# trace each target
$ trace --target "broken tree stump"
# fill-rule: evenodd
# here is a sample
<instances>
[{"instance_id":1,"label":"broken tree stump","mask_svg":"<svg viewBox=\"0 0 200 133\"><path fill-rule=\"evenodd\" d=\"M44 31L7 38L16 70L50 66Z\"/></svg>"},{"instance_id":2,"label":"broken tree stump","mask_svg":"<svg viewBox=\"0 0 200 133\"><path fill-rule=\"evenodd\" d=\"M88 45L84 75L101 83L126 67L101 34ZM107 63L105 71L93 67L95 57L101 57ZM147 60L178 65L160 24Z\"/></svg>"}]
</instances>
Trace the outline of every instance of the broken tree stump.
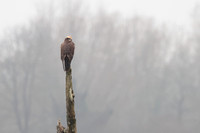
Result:
<instances>
[{"instance_id":1,"label":"broken tree stump","mask_svg":"<svg viewBox=\"0 0 200 133\"><path fill-rule=\"evenodd\" d=\"M67 128L66 128L62 126L60 121L58 121L57 129L57 133L77 133L76 124L75 112L74 105L74 96L72 82L72 72L71 68L67 71L66 72L66 87L65 91L66 95L66 116L67 124Z\"/></svg>"}]
</instances>

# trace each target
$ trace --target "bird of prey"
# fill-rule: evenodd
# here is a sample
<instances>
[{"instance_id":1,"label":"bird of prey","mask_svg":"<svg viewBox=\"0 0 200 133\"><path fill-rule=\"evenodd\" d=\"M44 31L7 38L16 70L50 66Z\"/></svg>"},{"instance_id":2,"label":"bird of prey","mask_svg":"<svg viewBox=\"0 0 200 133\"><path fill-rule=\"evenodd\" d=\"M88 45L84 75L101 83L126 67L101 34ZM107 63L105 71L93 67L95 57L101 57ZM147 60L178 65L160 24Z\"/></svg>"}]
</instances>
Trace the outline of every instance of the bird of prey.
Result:
<instances>
[{"instance_id":1,"label":"bird of prey","mask_svg":"<svg viewBox=\"0 0 200 133\"><path fill-rule=\"evenodd\" d=\"M68 71L70 69L70 65L73 58L74 53L75 45L72 41L72 37L71 36L67 36L64 41L61 45L61 57L63 68L64 71Z\"/></svg>"}]
</instances>

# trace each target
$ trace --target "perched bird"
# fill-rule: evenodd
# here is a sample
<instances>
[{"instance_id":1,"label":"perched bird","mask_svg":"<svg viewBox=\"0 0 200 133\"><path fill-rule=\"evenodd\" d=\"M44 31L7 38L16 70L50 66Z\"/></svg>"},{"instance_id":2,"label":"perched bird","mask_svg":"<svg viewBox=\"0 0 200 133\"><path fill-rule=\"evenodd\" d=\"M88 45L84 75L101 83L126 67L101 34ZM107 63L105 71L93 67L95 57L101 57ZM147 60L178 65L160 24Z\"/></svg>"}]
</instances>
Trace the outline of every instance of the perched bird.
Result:
<instances>
[{"instance_id":1,"label":"perched bird","mask_svg":"<svg viewBox=\"0 0 200 133\"><path fill-rule=\"evenodd\" d=\"M68 71L70 69L70 65L74 55L75 44L72 42L72 38L71 36L67 36L64 41L61 45L61 57L63 68L64 71Z\"/></svg>"}]
</instances>

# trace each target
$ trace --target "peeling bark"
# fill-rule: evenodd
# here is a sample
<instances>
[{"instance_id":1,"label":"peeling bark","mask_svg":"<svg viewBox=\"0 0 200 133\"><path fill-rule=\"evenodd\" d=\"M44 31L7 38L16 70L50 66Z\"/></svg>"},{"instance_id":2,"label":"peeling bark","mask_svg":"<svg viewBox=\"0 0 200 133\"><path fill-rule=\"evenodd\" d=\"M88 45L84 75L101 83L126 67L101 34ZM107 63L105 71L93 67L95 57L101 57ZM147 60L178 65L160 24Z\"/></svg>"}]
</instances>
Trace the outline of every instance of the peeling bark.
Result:
<instances>
[{"instance_id":1,"label":"peeling bark","mask_svg":"<svg viewBox=\"0 0 200 133\"><path fill-rule=\"evenodd\" d=\"M76 124L75 112L74 105L74 96L72 82L72 77L71 72L72 74L71 68L67 71L66 72L66 88L65 92L66 94L66 114L67 124L67 128L66 128L62 126L60 121L58 121L57 129L57 133L77 133Z\"/></svg>"}]
</instances>

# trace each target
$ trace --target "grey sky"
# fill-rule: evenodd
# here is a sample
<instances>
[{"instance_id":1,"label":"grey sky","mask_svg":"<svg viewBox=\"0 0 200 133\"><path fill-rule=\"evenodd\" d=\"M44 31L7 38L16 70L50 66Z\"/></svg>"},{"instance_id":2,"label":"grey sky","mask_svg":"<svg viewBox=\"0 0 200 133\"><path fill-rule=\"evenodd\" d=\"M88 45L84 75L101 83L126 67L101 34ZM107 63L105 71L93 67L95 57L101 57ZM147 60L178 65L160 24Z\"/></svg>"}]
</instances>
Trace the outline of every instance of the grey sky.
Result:
<instances>
[{"instance_id":1,"label":"grey sky","mask_svg":"<svg viewBox=\"0 0 200 133\"><path fill-rule=\"evenodd\" d=\"M106 8L105 9L109 12L118 12L126 17L128 17L137 14L145 16L149 16L153 17L159 22L165 22L174 24L179 25L187 25L190 15L191 12L198 0L100 0L102 1L94 0L85 0L84 3L89 6L90 10L94 11L100 7ZM45 3L52 2L52 0L44 0L42 2L39 0L0 0L0 34L2 34L2 30L6 27L11 27L17 24L22 24L27 23L28 19L34 16L35 14L35 6L39 3ZM55 2L59 2L59 0L55 1L56 0L53 0Z\"/></svg>"}]
</instances>

